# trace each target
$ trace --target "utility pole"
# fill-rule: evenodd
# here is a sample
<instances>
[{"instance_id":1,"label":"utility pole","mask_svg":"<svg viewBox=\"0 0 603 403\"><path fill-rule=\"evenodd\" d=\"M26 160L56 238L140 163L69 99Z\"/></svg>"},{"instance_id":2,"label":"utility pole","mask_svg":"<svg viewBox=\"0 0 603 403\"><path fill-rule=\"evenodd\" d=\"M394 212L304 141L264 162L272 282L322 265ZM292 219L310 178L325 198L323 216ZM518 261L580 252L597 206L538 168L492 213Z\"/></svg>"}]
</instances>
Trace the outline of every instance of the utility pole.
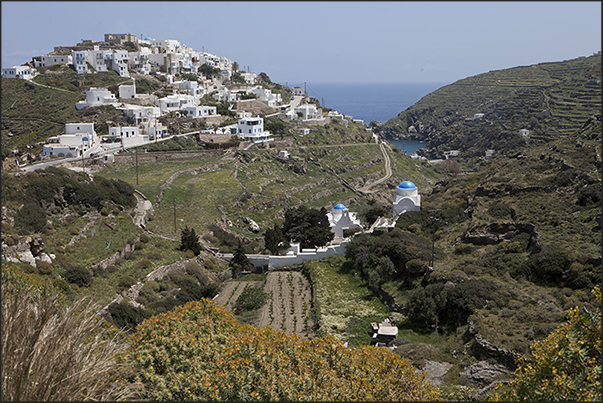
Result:
<instances>
[{"instance_id":1,"label":"utility pole","mask_svg":"<svg viewBox=\"0 0 603 403\"><path fill-rule=\"evenodd\" d=\"M174 220L174 231L175 235L177 234L176 221L176 208L175 197L175 193L173 196L173 202Z\"/></svg>"},{"instance_id":2,"label":"utility pole","mask_svg":"<svg viewBox=\"0 0 603 403\"><path fill-rule=\"evenodd\" d=\"M135 151L136 151L136 183L137 187L139 185L138 168L138 146Z\"/></svg>"}]
</instances>

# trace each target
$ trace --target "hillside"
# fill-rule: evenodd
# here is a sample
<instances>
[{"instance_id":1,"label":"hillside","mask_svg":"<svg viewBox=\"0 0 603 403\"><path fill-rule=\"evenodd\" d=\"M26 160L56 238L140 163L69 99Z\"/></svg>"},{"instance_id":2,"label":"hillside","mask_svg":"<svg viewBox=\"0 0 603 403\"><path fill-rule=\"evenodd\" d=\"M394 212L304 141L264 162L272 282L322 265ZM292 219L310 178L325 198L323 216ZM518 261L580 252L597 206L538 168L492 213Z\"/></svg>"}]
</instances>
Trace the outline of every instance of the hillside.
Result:
<instances>
[{"instance_id":1,"label":"hillside","mask_svg":"<svg viewBox=\"0 0 603 403\"><path fill-rule=\"evenodd\" d=\"M265 122L279 132L268 146L241 149L235 141L211 148L199 136L184 136L115 155L114 164L89 158L82 173L80 163L28 173L2 172L2 272L39 284L48 281L69 303L85 296L104 307L102 315L143 343L130 350L129 364L138 365L141 378L149 387L144 398L206 397L219 390L223 398L235 398L222 379L241 380L253 348L269 356L256 380L266 386L252 391L294 400L305 394L267 393L280 383L271 360L280 363L279 349L283 344L303 383L322 373L346 396L366 396L349 391L329 365L320 368L302 358L328 350L345 375L362 369L372 385L357 388L387 397L368 366L347 365L362 356L385 357L402 370L423 369L445 399L471 400L491 382L511 378L517 356L532 359L531 344L543 339L564 323L569 308L593 308L591 290L601 279L601 154L600 55L596 56L487 73L439 89L376 130L385 138L408 137L429 142L426 155L438 157L443 150L461 149L461 169L448 169L412 159L394 148L381 147L363 124L333 120L310 126L310 134L298 135L299 123L272 117ZM216 252L232 252L240 243L247 253L267 253L262 233L283 221L285 208L300 206L329 209L341 202L365 224L377 210L390 214L395 187L405 179L416 184L421 195L421 210L404 213L393 230L355 236L343 255L267 273L259 272L232 280L228 264ZM35 78L48 87L3 78L2 115L3 158L7 146L23 149L59 132L70 118L100 123L121 118L111 106L75 111L74 103L83 97L70 71ZM392 354L370 348L369 324L391 315L400 329ZM246 285L262 288L268 293L262 307L232 314ZM197 358L196 352L213 355L206 343L218 343L225 357L238 359L226 372ZM182 229L194 229L204 250L197 256L180 248ZM86 84L113 86L122 81L115 74L85 76ZM144 227L136 225L138 206L145 198L152 207ZM192 367L203 382L203 390L191 391L186 377ZM166 337L179 340L177 359L164 350ZM284 333L240 324L278 326ZM518 129L525 127L533 131L527 139L519 138ZM154 91L164 91L151 80L142 85ZM478 158L491 147L497 151L490 159ZM338 351L339 341L349 343L350 350ZM466 120L476 113L485 113L482 120ZM431 387L425 387L425 398L433 398ZM196 326L188 320L203 320L204 326ZM287 159L279 156L284 149L291 154ZM206 379L204 367L215 371ZM392 387L402 387L387 375Z\"/></svg>"},{"instance_id":2,"label":"hillside","mask_svg":"<svg viewBox=\"0 0 603 403\"><path fill-rule=\"evenodd\" d=\"M573 133L581 127L589 117L601 111L601 54L559 62L544 63L488 72L460 80L430 93L418 102L374 130L388 139L409 138L427 142L427 150L420 151L431 158L441 158L445 150L461 150L463 158L481 157L488 148L505 155ZM520 129L530 129L530 134L526 139L519 134ZM482 118L472 119L478 113L484 114Z\"/></svg>"}]
</instances>

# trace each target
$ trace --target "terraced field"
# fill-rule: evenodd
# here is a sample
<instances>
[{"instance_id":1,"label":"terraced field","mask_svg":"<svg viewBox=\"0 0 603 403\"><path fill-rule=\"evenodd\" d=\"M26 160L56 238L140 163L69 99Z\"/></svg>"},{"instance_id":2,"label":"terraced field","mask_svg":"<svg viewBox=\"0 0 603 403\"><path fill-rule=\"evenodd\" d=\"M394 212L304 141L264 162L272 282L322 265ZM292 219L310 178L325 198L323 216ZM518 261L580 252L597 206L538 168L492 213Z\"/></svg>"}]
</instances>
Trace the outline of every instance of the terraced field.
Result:
<instances>
[{"instance_id":1,"label":"terraced field","mask_svg":"<svg viewBox=\"0 0 603 403\"><path fill-rule=\"evenodd\" d=\"M270 326L275 329L282 330L290 334L295 334L309 338L313 336L313 328L314 324L311 314L312 301L309 281L298 271L273 271L268 273L266 281L229 281L215 300L219 304L227 306L231 311L237 299L246 285L263 286L268 298L265 304L259 311L256 319L253 324L258 327Z\"/></svg>"}]
</instances>

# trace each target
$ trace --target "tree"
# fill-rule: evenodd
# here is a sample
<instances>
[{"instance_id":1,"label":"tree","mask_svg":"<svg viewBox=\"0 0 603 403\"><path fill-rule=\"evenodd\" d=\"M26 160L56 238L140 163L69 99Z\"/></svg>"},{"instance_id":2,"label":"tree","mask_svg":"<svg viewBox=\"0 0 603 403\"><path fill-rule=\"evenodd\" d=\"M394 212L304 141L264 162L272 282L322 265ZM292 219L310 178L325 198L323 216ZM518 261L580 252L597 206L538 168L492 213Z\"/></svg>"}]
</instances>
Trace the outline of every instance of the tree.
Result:
<instances>
[{"instance_id":1,"label":"tree","mask_svg":"<svg viewBox=\"0 0 603 403\"><path fill-rule=\"evenodd\" d=\"M269 77L265 72L260 72L262 73L258 74L257 79L261 82L268 83L272 83Z\"/></svg>"},{"instance_id":2,"label":"tree","mask_svg":"<svg viewBox=\"0 0 603 403\"><path fill-rule=\"evenodd\" d=\"M578 308L571 309L568 313L568 323L560 327L543 340L535 343L531 347L533 354L533 362L522 362L514 374L514 378L502 392L495 396L495 400L503 400L514 401L522 400L541 401L601 401L601 292L599 284L592 291L594 298L594 310L585 309L581 314Z\"/></svg>"},{"instance_id":3,"label":"tree","mask_svg":"<svg viewBox=\"0 0 603 403\"><path fill-rule=\"evenodd\" d=\"M181 230L181 243L179 249L183 251L190 250L196 255L199 255L201 248L198 237L194 229L189 229L186 225L185 229Z\"/></svg>"},{"instance_id":4,"label":"tree","mask_svg":"<svg viewBox=\"0 0 603 403\"><path fill-rule=\"evenodd\" d=\"M239 66L238 62L234 61L232 65L232 69L235 73L236 72L239 70Z\"/></svg>"},{"instance_id":5,"label":"tree","mask_svg":"<svg viewBox=\"0 0 603 403\"><path fill-rule=\"evenodd\" d=\"M240 72L236 72L232 74L231 81L237 83L245 84L246 83L245 79Z\"/></svg>"},{"instance_id":6,"label":"tree","mask_svg":"<svg viewBox=\"0 0 603 403\"><path fill-rule=\"evenodd\" d=\"M275 223L272 229L267 229L264 234L264 240L265 246L273 255L277 255L282 248L280 245L283 245L284 248L288 248L289 244L286 239L282 231L282 228Z\"/></svg>"},{"instance_id":7,"label":"tree","mask_svg":"<svg viewBox=\"0 0 603 403\"><path fill-rule=\"evenodd\" d=\"M23 205L19 210L15 216L15 225L22 228L27 231L31 231L45 234L47 221L45 210L41 208L40 204L37 202L31 202Z\"/></svg>"},{"instance_id":8,"label":"tree","mask_svg":"<svg viewBox=\"0 0 603 403\"><path fill-rule=\"evenodd\" d=\"M232 271L232 277L235 278L239 277L243 271L251 270L254 266L249 261L246 255L245 250L241 242L239 242L234 252L233 257L230 261L229 265Z\"/></svg>"},{"instance_id":9,"label":"tree","mask_svg":"<svg viewBox=\"0 0 603 403\"><path fill-rule=\"evenodd\" d=\"M285 237L291 241L300 242L302 248L311 248L324 246L334 238L334 235L330 228L326 209L323 207L319 210L302 206L295 208L288 208L285 212L285 222L282 228Z\"/></svg>"}]
</instances>

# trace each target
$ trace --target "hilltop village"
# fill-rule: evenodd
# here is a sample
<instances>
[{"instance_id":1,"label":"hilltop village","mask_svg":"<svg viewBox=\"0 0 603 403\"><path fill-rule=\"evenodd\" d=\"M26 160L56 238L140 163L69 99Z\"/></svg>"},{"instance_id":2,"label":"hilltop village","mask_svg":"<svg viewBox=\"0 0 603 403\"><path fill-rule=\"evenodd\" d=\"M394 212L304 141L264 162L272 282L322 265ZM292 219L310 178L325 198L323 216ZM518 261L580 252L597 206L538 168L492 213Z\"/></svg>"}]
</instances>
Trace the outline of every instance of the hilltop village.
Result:
<instances>
[{"instance_id":1,"label":"hilltop village","mask_svg":"<svg viewBox=\"0 0 603 403\"><path fill-rule=\"evenodd\" d=\"M48 138L39 159L58 162L71 158L99 158L106 163L113 162L115 154L131 148L169 139L175 136L159 118L165 117L198 119L206 122L206 129L183 134L203 136L213 142L226 141L235 137L239 139L241 148L266 145L274 140L272 133L264 128L264 117L280 115L288 120L299 122L298 135L308 135L313 125L324 125L334 119L346 126L351 122L365 124L361 121L333 110L324 113L317 101L308 96L304 87L292 87L288 99L261 86L270 79L266 74L239 70L238 64L229 59L204 51L199 52L173 39L158 40L148 37L143 39L129 33L125 34L105 34L103 42L85 40L74 46L58 46L49 54L34 57L27 64L2 69L2 77L31 80L39 74L38 69L58 65L71 67L79 76L114 71L129 82L117 86L116 94L107 88L84 88L85 99L73 105L78 110L102 106L111 106L122 113L129 125L108 125L107 134L99 135L93 123L75 122L66 123L64 134ZM415 184L407 180L397 186L393 199L393 217L380 217L368 228L364 229L356 215L339 202L327 215L334 238L326 247L317 249L301 249L298 242L277 256L249 255L250 261L254 266L275 268L344 253L346 244L352 238L344 236L345 231L354 229L359 232L371 232L395 227L397 218L405 211L420 211L420 196ZM157 76L170 87L173 93L162 97L137 91L136 77ZM219 114L216 106L202 104L207 96L229 105L228 109L236 113L236 122L228 124L228 118ZM260 101L272 113L254 114L258 109L254 101ZM144 229L146 218L140 216L134 219ZM286 150L280 152L280 158L286 160L289 156ZM24 256L27 261L35 266L34 256ZM233 254L220 254L226 260L232 259ZM257 225L250 219L250 225Z\"/></svg>"},{"instance_id":2,"label":"hilltop village","mask_svg":"<svg viewBox=\"0 0 603 403\"><path fill-rule=\"evenodd\" d=\"M73 122L65 123L65 134L50 138L39 157L43 159L51 157L95 157L104 151L139 146L152 141L160 141L173 135L159 119L163 117L187 117L203 120L208 128L200 133L209 136L212 141L237 136L247 147L272 141L272 133L264 128L264 118L258 114L258 101L266 107L262 110L273 113L263 115L267 117L279 114L290 120L313 124L325 124L331 119L337 119L346 125L348 120L363 122L335 111L324 114L318 102L307 96L306 88L298 87L288 88L292 96L285 100L281 93L274 93L260 84L270 81L266 74L240 70L237 62L203 51L199 52L173 39L158 40L148 37L141 39L129 34L105 34L104 41L85 40L75 46L58 46L49 54L34 57L27 64L2 69L2 77L30 80L38 75L37 69L57 65L70 66L79 76L114 71L129 82L119 86L116 94L106 88L85 88L85 99L74 105L78 109L110 105L121 111L130 125L108 126L108 134L99 137L93 124ZM162 97L137 91L135 76L159 78L171 88L173 93ZM238 122L226 124L227 116L220 116L217 106L203 105L202 99L209 96L216 101L227 103L229 111L234 111ZM309 128L305 127L298 130L300 135L308 134Z\"/></svg>"}]
</instances>

